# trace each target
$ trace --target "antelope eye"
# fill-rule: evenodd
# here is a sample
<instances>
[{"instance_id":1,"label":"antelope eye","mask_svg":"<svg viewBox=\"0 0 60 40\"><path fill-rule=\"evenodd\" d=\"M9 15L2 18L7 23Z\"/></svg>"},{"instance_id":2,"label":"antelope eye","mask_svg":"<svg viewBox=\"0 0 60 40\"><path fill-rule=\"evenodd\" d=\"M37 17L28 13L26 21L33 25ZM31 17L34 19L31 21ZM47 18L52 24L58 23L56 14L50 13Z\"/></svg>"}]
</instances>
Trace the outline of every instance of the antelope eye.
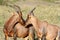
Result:
<instances>
[{"instance_id":1,"label":"antelope eye","mask_svg":"<svg viewBox=\"0 0 60 40\"><path fill-rule=\"evenodd\" d=\"M31 18L31 16L28 17Z\"/></svg>"}]
</instances>

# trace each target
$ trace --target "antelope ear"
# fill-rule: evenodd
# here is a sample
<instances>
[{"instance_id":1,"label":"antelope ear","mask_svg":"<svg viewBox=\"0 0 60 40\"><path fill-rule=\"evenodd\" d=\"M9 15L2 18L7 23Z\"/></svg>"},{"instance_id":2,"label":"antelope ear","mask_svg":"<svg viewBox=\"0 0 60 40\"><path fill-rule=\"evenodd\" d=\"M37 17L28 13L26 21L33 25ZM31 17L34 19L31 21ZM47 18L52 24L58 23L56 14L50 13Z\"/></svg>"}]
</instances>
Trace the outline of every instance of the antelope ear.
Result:
<instances>
[{"instance_id":1,"label":"antelope ear","mask_svg":"<svg viewBox=\"0 0 60 40\"><path fill-rule=\"evenodd\" d=\"M29 15L33 15L34 17L34 13L33 12L36 8L37 7L33 8L30 12Z\"/></svg>"}]
</instances>

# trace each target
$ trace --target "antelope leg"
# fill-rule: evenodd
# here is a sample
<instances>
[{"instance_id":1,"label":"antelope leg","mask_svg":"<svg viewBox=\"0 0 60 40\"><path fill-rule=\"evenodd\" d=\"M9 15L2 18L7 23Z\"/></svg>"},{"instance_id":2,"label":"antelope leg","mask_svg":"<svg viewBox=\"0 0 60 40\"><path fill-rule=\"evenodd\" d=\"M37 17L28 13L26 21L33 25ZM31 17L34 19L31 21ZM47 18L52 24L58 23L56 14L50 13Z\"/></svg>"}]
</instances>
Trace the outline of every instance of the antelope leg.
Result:
<instances>
[{"instance_id":1,"label":"antelope leg","mask_svg":"<svg viewBox=\"0 0 60 40\"><path fill-rule=\"evenodd\" d=\"M34 29L35 28L31 27L29 29L29 40L34 40L34 36L35 38L34 33Z\"/></svg>"},{"instance_id":2,"label":"antelope leg","mask_svg":"<svg viewBox=\"0 0 60 40\"><path fill-rule=\"evenodd\" d=\"M5 40L8 40L8 35L5 35Z\"/></svg>"}]
</instances>

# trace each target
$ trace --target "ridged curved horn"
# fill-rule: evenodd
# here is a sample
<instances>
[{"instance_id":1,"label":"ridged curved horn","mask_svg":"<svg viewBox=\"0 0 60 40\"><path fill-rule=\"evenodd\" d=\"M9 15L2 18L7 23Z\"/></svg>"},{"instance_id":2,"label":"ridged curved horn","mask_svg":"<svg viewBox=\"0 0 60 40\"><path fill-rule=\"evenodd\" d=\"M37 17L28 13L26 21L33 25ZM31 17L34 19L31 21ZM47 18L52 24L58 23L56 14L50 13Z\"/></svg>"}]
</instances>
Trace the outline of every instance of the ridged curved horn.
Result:
<instances>
[{"instance_id":1,"label":"ridged curved horn","mask_svg":"<svg viewBox=\"0 0 60 40\"><path fill-rule=\"evenodd\" d=\"M35 15L34 14L33 12L36 8L37 7L33 8L30 12L31 15Z\"/></svg>"},{"instance_id":2,"label":"ridged curved horn","mask_svg":"<svg viewBox=\"0 0 60 40\"><path fill-rule=\"evenodd\" d=\"M21 10L21 8L19 6L15 5L14 4L15 9L17 12L18 13L22 13Z\"/></svg>"},{"instance_id":3,"label":"ridged curved horn","mask_svg":"<svg viewBox=\"0 0 60 40\"><path fill-rule=\"evenodd\" d=\"M17 13L22 15L21 8L17 5L13 4L9 4L7 5L13 8L14 8Z\"/></svg>"}]
</instances>

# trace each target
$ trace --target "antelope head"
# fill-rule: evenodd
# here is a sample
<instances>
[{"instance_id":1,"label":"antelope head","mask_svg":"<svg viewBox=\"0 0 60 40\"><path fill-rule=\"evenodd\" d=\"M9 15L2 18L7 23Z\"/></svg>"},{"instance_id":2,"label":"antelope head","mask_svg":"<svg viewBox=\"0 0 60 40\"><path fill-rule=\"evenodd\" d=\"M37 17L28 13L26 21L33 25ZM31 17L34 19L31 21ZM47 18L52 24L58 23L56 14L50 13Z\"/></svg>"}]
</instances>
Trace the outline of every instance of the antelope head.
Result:
<instances>
[{"instance_id":1,"label":"antelope head","mask_svg":"<svg viewBox=\"0 0 60 40\"><path fill-rule=\"evenodd\" d=\"M31 24L34 20L34 16L35 18L33 11L37 8L33 8L31 12L30 10L30 12L27 16L26 23L26 25Z\"/></svg>"},{"instance_id":2,"label":"antelope head","mask_svg":"<svg viewBox=\"0 0 60 40\"><path fill-rule=\"evenodd\" d=\"M23 25L25 25L25 21L22 16L22 12L20 7L19 6L14 4L15 5L8 5L11 7L15 9L17 15L18 13L19 17L19 22Z\"/></svg>"},{"instance_id":3,"label":"antelope head","mask_svg":"<svg viewBox=\"0 0 60 40\"><path fill-rule=\"evenodd\" d=\"M25 25L25 22L22 16L21 8L19 6L15 5L14 4L15 9L18 14L20 18L19 22L23 25Z\"/></svg>"}]
</instances>

